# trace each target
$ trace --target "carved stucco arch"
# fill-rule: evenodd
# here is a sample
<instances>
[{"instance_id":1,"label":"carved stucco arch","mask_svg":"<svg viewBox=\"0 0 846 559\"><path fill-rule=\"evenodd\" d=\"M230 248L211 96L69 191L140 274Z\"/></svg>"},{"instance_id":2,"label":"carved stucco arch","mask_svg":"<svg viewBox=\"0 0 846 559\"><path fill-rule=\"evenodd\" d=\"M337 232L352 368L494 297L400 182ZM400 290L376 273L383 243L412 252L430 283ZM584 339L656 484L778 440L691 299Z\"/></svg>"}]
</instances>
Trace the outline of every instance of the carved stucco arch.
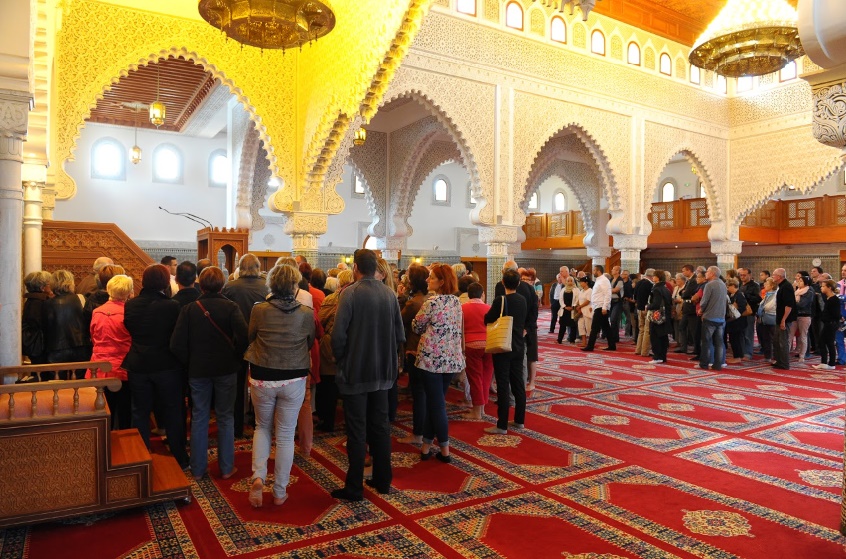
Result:
<instances>
[{"instance_id":1,"label":"carved stucco arch","mask_svg":"<svg viewBox=\"0 0 846 559\"><path fill-rule=\"evenodd\" d=\"M571 135L575 137L584 149L584 154L591 160L600 195L604 195L609 203L609 211L620 206L620 198L615 186L614 175L607 158L602 150L590 134L578 124L571 123L552 135L542 146L534 159L522 193L518 200L518 210L524 222L526 208L533 188L540 184L539 179L560 158L562 149L561 139ZM582 208L586 232L595 234L592 212L586 209L592 206L586 197L580 197L579 191L570 185ZM599 209L598 199L596 205L593 210Z\"/></svg>"},{"instance_id":2,"label":"carved stucco arch","mask_svg":"<svg viewBox=\"0 0 846 559\"><path fill-rule=\"evenodd\" d=\"M365 203L371 218L377 218L377 208L374 199L371 187L366 174L357 164L353 158L350 158L347 163L351 168L353 173L359 177L362 181L364 192Z\"/></svg>"},{"instance_id":3,"label":"carved stucco arch","mask_svg":"<svg viewBox=\"0 0 846 559\"><path fill-rule=\"evenodd\" d=\"M560 159L557 153L551 151L538 161L537 172L530 177L530 187L521 205L521 211L526 213L532 192L552 176L557 176L563 180L568 188L576 198L581 212L587 238L593 238L596 233L595 228L594 215L600 208L601 184L595 168L593 168L588 164ZM581 184L587 184L589 188L580 188L575 180L579 180Z\"/></svg>"},{"instance_id":4,"label":"carved stucco arch","mask_svg":"<svg viewBox=\"0 0 846 559\"><path fill-rule=\"evenodd\" d=\"M523 185L522 195L518 199L518 210L522 213L528 200L530 186L537 184L532 177L538 177L540 169L549 164L547 152L555 152L557 139L571 134L575 136L585 148L587 154L594 164L601 189L609 204L609 211L620 210L621 200L610 162L604 151L593 136L578 123L573 122L561 127L544 142L537 151L527 177Z\"/></svg>"},{"instance_id":5,"label":"carved stucco arch","mask_svg":"<svg viewBox=\"0 0 846 559\"><path fill-rule=\"evenodd\" d=\"M471 221L477 224L492 224L495 220L492 202L494 188L495 106L495 87L455 76L433 73L409 66L403 66L398 71L385 97L385 103L403 97L410 97L427 108L428 112L436 116L458 147L473 190L474 196L479 202L471 214Z\"/></svg>"},{"instance_id":6,"label":"carved stucco arch","mask_svg":"<svg viewBox=\"0 0 846 559\"><path fill-rule=\"evenodd\" d=\"M168 47L155 52L150 52L138 58L137 53L127 54L120 70L116 72L110 71L91 80L95 84L102 84L93 99L88 102L84 109L70 117L74 123L68 146L63 148L60 141L57 147L59 160L61 161L57 178L57 198L62 199L72 198L76 192L76 183L65 170L65 163L74 160L78 141L88 118L107 92L125 76L141 67L156 63L160 58L180 57L202 67L214 78L224 85L239 102L253 123L260 139L267 147L268 163L272 166L277 165L277 158L274 154L272 144L261 118L247 96L225 72L209 61L206 57L195 50L190 50L185 47Z\"/></svg>"},{"instance_id":7,"label":"carved stucco arch","mask_svg":"<svg viewBox=\"0 0 846 559\"><path fill-rule=\"evenodd\" d=\"M720 193L715 187L710 167L704 164L702 159L694 150L683 145L672 150L664 159L665 163L657 173L653 174L646 186L643 210L644 217L650 212L655 193L659 187L660 178L666 165L677 155L683 155L686 159L696 170L699 177L701 178L706 191L706 201L711 222L723 221L724 211Z\"/></svg>"},{"instance_id":8,"label":"carved stucco arch","mask_svg":"<svg viewBox=\"0 0 846 559\"><path fill-rule=\"evenodd\" d=\"M258 165L257 157L261 147L260 135L254 126L250 126L247 131L242 146L238 172L238 181L236 187L236 206L239 213L237 227L246 226L252 229L256 222L256 216L251 210L253 199L255 171ZM240 223L242 209L250 208L249 215L249 223ZM254 227L260 230L263 226L262 222L262 227Z\"/></svg>"},{"instance_id":9,"label":"carved stucco arch","mask_svg":"<svg viewBox=\"0 0 846 559\"><path fill-rule=\"evenodd\" d=\"M424 154L418 161L409 185L413 189L407 199L404 206L397 209L396 220L405 224L407 236L411 235L413 231L408 221L412 213L413 207L422 189L424 180L440 166L454 161L463 165L460 152L452 142L435 141L430 143ZM453 188L451 201L455 204L455 189Z\"/></svg>"},{"instance_id":10,"label":"carved stucco arch","mask_svg":"<svg viewBox=\"0 0 846 559\"><path fill-rule=\"evenodd\" d=\"M761 198L738 215L732 223L732 227L739 228L745 218L765 205L782 189L790 184L785 181L773 188L769 188L764 191ZM836 167L832 168L828 174L821 176L816 183L802 187L797 187L798 191L805 195L809 194L822 183L830 179L832 175L839 173L846 165L846 163L839 163Z\"/></svg>"}]
</instances>

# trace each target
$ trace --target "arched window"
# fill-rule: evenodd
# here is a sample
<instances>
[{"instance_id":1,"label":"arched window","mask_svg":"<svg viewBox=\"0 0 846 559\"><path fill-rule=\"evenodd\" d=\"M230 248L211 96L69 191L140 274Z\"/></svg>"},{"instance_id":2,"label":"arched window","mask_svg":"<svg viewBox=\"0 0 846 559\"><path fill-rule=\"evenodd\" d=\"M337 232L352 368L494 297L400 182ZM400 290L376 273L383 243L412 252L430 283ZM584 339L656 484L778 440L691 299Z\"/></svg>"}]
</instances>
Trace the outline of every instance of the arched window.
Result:
<instances>
[{"instance_id":1,"label":"arched window","mask_svg":"<svg viewBox=\"0 0 846 559\"><path fill-rule=\"evenodd\" d=\"M600 30L594 30L591 35L591 52L597 54L605 56L605 38L603 34Z\"/></svg>"},{"instance_id":2,"label":"arched window","mask_svg":"<svg viewBox=\"0 0 846 559\"><path fill-rule=\"evenodd\" d=\"M91 152L91 178L110 180L126 180L126 154L124 146L115 139L106 137L98 140L93 144Z\"/></svg>"},{"instance_id":3,"label":"arched window","mask_svg":"<svg viewBox=\"0 0 846 559\"><path fill-rule=\"evenodd\" d=\"M230 167L226 151L221 149L211 153L209 160L209 186L216 187L224 187L227 185L230 173Z\"/></svg>"},{"instance_id":4,"label":"arched window","mask_svg":"<svg viewBox=\"0 0 846 559\"><path fill-rule=\"evenodd\" d=\"M523 12L522 8L518 2L512 0L506 7L506 26L514 29L523 30Z\"/></svg>"},{"instance_id":5,"label":"arched window","mask_svg":"<svg viewBox=\"0 0 846 559\"><path fill-rule=\"evenodd\" d=\"M154 151L152 160L153 164L153 180L156 182L175 183L180 184L183 182L183 171L184 167L182 154L178 148L171 144L160 144Z\"/></svg>"},{"instance_id":6,"label":"arched window","mask_svg":"<svg viewBox=\"0 0 846 559\"><path fill-rule=\"evenodd\" d=\"M567 198L564 192L559 190L554 194L553 199L553 213L562 213L568 211L567 202Z\"/></svg>"},{"instance_id":7,"label":"arched window","mask_svg":"<svg viewBox=\"0 0 846 559\"><path fill-rule=\"evenodd\" d=\"M529 200L528 206L528 210L535 211L539 210L540 205L539 200L539 195L536 190L531 196Z\"/></svg>"},{"instance_id":8,"label":"arched window","mask_svg":"<svg viewBox=\"0 0 846 559\"><path fill-rule=\"evenodd\" d=\"M694 84L699 85L701 80L700 73L700 68L694 65L690 65L690 82Z\"/></svg>"},{"instance_id":9,"label":"arched window","mask_svg":"<svg viewBox=\"0 0 846 559\"><path fill-rule=\"evenodd\" d=\"M351 196L354 198L364 198L365 194L365 189L364 182L360 176L354 171L353 171L351 175L351 181L352 189Z\"/></svg>"},{"instance_id":10,"label":"arched window","mask_svg":"<svg viewBox=\"0 0 846 559\"><path fill-rule=\"evenodd\" d=\"M551 21L550 36L551 40L557 42L566 43L566 26L564 20L559 16L554 16Z\"/></svg>"},{"instance_id":11,"label":"arched window","mask_svg":"<svg viewBox=\"0 0 846 559\"><path fill-rule=\"evenodd\" d=\"M752 76L742 76L737 78L736 91L741 92L750 91L753 87L753 80Z\"/></svg>"},{"instance_id":12,"label":"arched window","mask_svg":"<svg viewBox=\"0 0 846 559\"><path fill-rule=\"evenodd\" d=\"M433 205L439 205L450 206L450 185L445 176L437 176L433 182L432 201Z\"/></svg>"},{"instance_id":13,"label":"arched window","mask_svg":"<svg viewBox=\"0 0 846 559\"><path fill-rule=\"evenodd\" d=\"M795 60L788 63L785 67L780 70L779 76L781 82L786 81L797 78L797 68Z\"/></svg>"},{"instance_id":14,"label":"arched window","mask_svg":"<svg viewBox=\"0 0 846 559\"><path fill-rule=\"evenodd\" d=\"M641 62L640 55L640 50L639 45L635 42L630 42L628 46L627 55L627 62L630 64L639 66Z\"/></svg>"},{"instance_id":15,"label":"arched window","mask_svg":"<svg viewBox=\"0 0 846 559\"><path fill-rule=\"evenodd\" d=\"M672 63L670 57L667 53L662 53L659 60L659 69L660 73L667 75L672 75Z\"/></svg>"},{"instance_id":16,"label":"arched window","mask_svg":"<svg viewBox=\"0 0 846 559\"><path fill-rule=\"evenodd\" d=\"M675 194L675 185L671 182L668 181L663 184L662 189L662 202L671 202L676 199Z\"/></svg>"},{"instance_id":17,"label":"arched window","mask_svg":"<svg viewBox=\"0 0 846 559\"><path fill-rule=\"evenodd\" d=\"M726 94L727 92L727 81L724 75L717 75L717 90L721 93Z\"/></svg>"},{"instance_id":18,"label":"arched window","mask_svg":"<svg viewBox=\"0 0 846 559\"><path fill-rule=\"evenodd\" d=\"M476 0L457 0L457 4L456 7L457 11L461 13L476 16Z\"/></svg>"}]
</instances>

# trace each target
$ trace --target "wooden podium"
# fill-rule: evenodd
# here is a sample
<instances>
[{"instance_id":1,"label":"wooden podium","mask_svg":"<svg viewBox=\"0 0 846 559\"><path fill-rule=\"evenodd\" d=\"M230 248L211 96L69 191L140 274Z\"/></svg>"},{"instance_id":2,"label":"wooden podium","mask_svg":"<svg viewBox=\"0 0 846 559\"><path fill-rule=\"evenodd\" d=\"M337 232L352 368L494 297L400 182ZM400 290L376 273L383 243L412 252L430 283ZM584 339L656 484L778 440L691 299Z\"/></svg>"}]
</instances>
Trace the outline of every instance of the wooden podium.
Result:
<instances>
[{"instance_id":1,"label":"wooden podium","mask_svg":"<svg viewBox=\"0 0 846 559\"><path fill-rule=\"evenodd\" d=\"M198 259L207 258L212 261L212 265L218 265L218 252L223 251L225 258L225 267L229 273L233 273L237 267L239 258L248 252L248 243L249 231L245 229L212 228L208 227L197 231Z\"/></svg>"}]
</instances>

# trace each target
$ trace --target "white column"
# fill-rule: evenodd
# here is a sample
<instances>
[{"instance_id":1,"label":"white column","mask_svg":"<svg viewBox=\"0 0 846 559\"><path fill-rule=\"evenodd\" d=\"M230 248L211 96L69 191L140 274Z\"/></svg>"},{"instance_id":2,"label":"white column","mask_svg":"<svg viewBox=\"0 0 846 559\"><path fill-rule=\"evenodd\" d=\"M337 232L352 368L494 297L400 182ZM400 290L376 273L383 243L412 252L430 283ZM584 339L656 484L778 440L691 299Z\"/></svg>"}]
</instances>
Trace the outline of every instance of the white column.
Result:
<instances>
[{"instance_id":1,"label":"white column","mask_svg":"<svg viewBox=\"0 0 846 559\"><path fill-rule=\"evenodd\" d=\"M610 247L586 247L587 256L591 258L592 266L601 266L605 269L607 260L611 255L614 250ZM610 270L605 270L606 272L610 272Z\"/></svg>"},{"instance_id":2,"label":"white column","mask_svg":"<svg viewBox=\"0 0 846 559\"><path fill-rule=\"evenodd\" d=\"M741 253L742 249L742 241L711 241L711 251L717 256L717 265L724 274L727 269L736 269L737 265L737 255Z\"/></svg>"},{"instance_id":3,"label":"white column","mask_svg":"<svg viewBox=\"0 0 846 559\"><path fill-rule=\"evenodd\" d=\"M398 266L404 244L404 237L388 237L386 238L377 238L377 247L381 252L383 258L390 263L396 263Z\"/></svg>"},{"instance_id":4,"label":"white column","mask_svg":"<svg viewBox=\"0 0 846 559\"><path fill-rule=\"evenodd\" d=\"M328 214L302 212L292 212L287 214L288 218L283 231L292 237L293 245L292 254L304 256L311 263L316 264L318 256L318 240L320 235L325 234L328 226Z\"/></svg>"},{"instance_id":5,"label":"white column","mask_svg":"<svg viewBox=\"0 0 846 559\"><path fill-rule=\"evenodd\" d=\"M487 296L488 300L493 300L493 286L502 279L502 270L504 265L508 260L509 245L515 243L518 238L519 228L513 226L497 225L495 226L483 226L479 228L479 237L480 243L485 244L487 248Z\"/></svg>"},{"instance_id":6,"label":"white column","mask_svg":"<svg viewBox=\"0 0 846 559\"><path fill-rule=\"evenodd\" d=\"M13 366L21 364L21 307L22 277L21 273L22 245L23 193L21 177L23 158L23 143L26 138L29 111L31 107L31 96L28 92L0 90L0 240L0 333L0 366ZM15 381L15 377L2 379L4 383Z\"/></svg>"},{"instance_id":7,"label":"white column","mask_svg":"<svg viewBox=\"0 0 846 559\"><path fill-rule=\"evenodd\" d=\"M24 275L37 271L42 270L42 239L43 205L42 194L45 182L36 180L27 180L34 177L24 176L23 186L24 192L23 227Z\"/></svg>"}]
</instances>

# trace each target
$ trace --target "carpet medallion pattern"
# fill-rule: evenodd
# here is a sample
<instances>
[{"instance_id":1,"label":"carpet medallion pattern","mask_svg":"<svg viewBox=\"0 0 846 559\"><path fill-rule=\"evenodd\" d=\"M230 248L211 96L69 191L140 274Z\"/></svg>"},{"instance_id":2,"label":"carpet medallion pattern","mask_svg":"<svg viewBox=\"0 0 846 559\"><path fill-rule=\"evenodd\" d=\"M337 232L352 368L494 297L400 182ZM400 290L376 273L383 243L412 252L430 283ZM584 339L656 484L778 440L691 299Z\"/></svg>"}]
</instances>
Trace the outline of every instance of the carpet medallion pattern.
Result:
<instances>
[{"instance_id":1,"label":"carpet medallion pattern","mask_svg":"<svg viewBox=\"0 0 846 559\"><path fill-rule=\"evenodd\" d=\"M271 457L262 508L253 508L247 500L252 471L250 438L236 440L236 475L227 481L219 478L215 442L210 439L209 474L192 485L194 500L189 504L166 503L139 509L0 531L0 559L108 559L122 557L141 559L295 559L425 559L635 559L762 559L781 558L846 559L846 539L838 532L843 475L845 370L816 371L816 357L785 371L775 371L759 356L719 371L701 369L686 355L670 352L667 364L650 364L648 358L634 355L632 340L623 337L616 352L582 352L576 345L556 344L556 334L540 333L540 359L535 390L529 395L525 428L498 435L483 431L496 421L496 402L486 404L482 420L467 420L463 390L453 388L447 393L451 463L420 459L420 447L397 442L412 430L412 407L403 376L397 420L392 427L393 489L384 496L366 486L363 502L337 501L329 493L343 485L346 472L346 439L341 422L334 433L316 433L311 455L296 454L284 505L272 505L273 461Z\"/></svg>"}]
</instances>

